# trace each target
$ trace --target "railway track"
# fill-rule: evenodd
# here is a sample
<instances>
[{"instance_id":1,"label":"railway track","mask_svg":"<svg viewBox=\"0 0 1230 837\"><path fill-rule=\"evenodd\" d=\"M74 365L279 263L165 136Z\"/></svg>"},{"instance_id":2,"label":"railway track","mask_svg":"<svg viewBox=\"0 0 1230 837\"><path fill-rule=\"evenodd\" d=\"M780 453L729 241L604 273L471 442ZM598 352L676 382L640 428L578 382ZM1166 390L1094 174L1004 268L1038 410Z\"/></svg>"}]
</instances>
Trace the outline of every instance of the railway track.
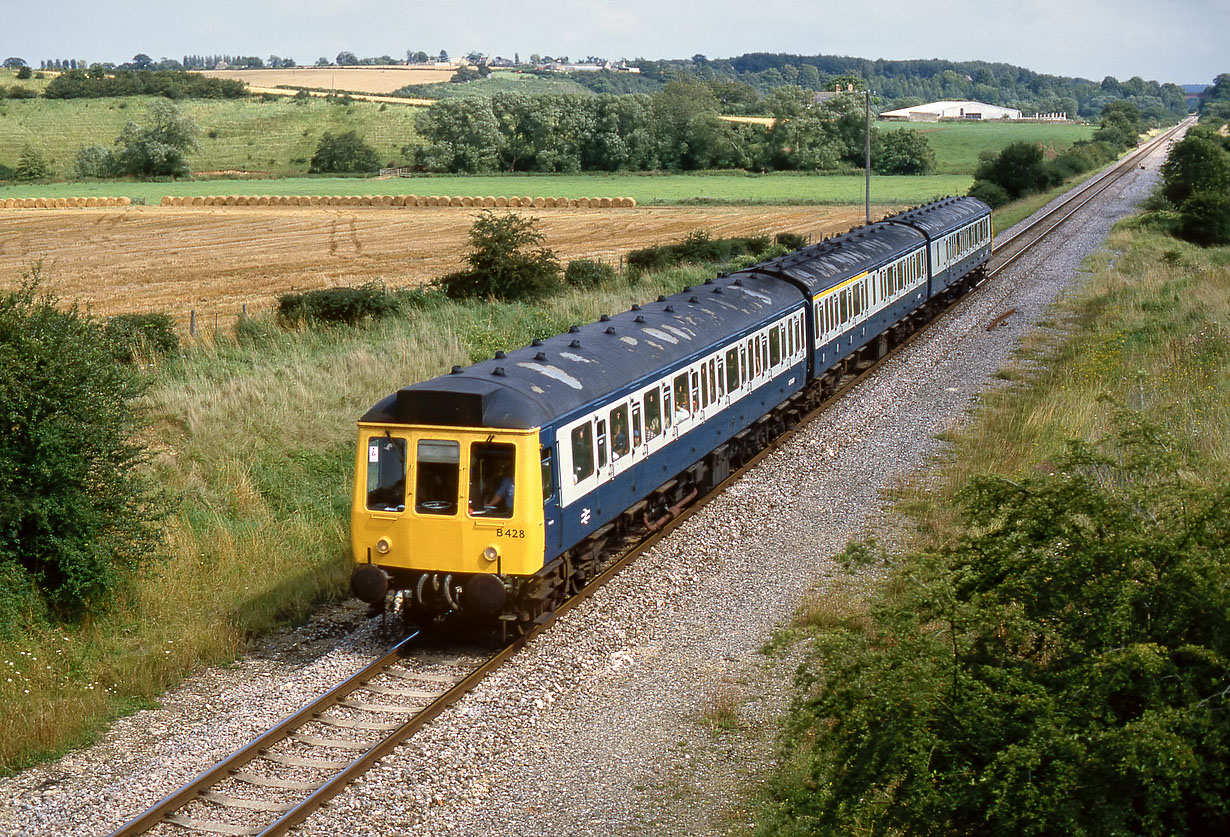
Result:
<instances>
[{"instance_id":1,"label":"railway track","mask_svg":"<svg viewBox=\"0 0 1230 837\"><path fill-rule=\"evenodd\" d=\"M113 832L111 837L142 834L156 828L161 832L240 835L281 835L293 828L517 653L555 618L581 603L629 564L721 493L723 489L794 436L797 430L787 430L719 485L688 507L669 525L640 542L609 564L587 587L530 630L470 670L444 674L437 668L422 670L412 655L423 639L418 631L411 632L387 653ZM1102 192L1183 127L1182 123L1078 188L1027 227L997 243L985 278L993 277ZM886 356L843 384L797 426L802 426L926 331L930 322L900 341ZM960 305L968 293L949 304L944 311Z\"/></svg>"}]
</instances>

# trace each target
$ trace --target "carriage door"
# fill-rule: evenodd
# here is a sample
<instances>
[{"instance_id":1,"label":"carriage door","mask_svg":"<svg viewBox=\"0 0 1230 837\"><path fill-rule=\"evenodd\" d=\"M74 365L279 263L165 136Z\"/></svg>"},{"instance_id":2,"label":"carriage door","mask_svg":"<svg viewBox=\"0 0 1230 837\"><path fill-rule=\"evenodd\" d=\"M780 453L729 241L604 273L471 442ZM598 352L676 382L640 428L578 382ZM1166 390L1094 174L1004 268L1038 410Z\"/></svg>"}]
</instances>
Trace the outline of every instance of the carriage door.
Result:
<instances>
[{"instance_id":1,"label":"carriage door","mask_svg":"<svg viewBox=\"0 0 1230 837\"><path fill-rule=\"evenodd\" d=\"M633 462L633 436L628 403L624 402L611 409L609 415L611 472L613 476L617 476L627 469Z\"/></svg>"}]
</instances>

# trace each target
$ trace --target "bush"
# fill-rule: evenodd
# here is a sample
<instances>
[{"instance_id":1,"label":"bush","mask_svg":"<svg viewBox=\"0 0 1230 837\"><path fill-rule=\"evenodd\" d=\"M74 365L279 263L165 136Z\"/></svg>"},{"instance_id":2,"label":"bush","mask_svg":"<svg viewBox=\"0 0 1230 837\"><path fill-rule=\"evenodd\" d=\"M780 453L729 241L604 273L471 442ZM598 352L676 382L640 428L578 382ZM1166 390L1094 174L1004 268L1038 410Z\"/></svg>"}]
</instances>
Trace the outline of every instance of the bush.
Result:
<instances>
[{"instance_id":1,"label":"bush","mask_svg":"<svg viewBox=\"0 0 1230 837\"><path fill-rule=\"evenodd\" d=\"M93 319L73 307L62 310L56 299L41 292L37 268L27 275L18 289L0 296L0 411L5 425L0 441L0 577L27 579L55 612L64 617L75 617L105 604L133 570L151 558L157 549L159 509L153 493L136 469L146 455L134 439L142 426L132 404L145 388L142 379L112 356L113 345Z\"/></svg>"},{"instance_id":2,"label":"bush","mask_svg":"<svg viewBox=\"0 0 1230 837\"><path fill-rule=\"evenodd\" d=\"M130 362L142 356L165 357L175 354L180 349L180 342L172 317L166 313L118 314L108 320L102 330L113 345L112 355L119 361Z\"/></svg>"},{"instance_id":3,"label":"bush","mask_svg":"<svg viewBox=\"0 0 1230 837\"><path fill-rule=\"evenodd\" d=\"M24 66L17 69L16 78L20 80L26 80L31 78L33 74L32 69L28 66Z\"/></svg>"},{"instance_id":4,"label":"bush","mask_svg":"<svg viewBox=\"0 0 1230 837\"><path fill-rule=\"evenodd\" d=\"M775 235L773 239L775 243L787 248L787 250L796 250L800 249L806 245L806 238L800 234L788 232L780 232Z\"/></svg>"},{"instance_id":5,"label":"bush","mask_svg":"<svg viewBox=\"0 0 1230 837\"><path fill-rule=\"evenodd\" d=\"M545 236L534 227L535 219L512 213L498 215L488 209L478 216L469 233L472 251L465 257L471 268L453 273L438 279L437 286L452 299L491 298L507 301L526 299L542 295L558 289L562 279L559 261L552 250L542 246Z\"/></svg>"},{"instance_id":6,"label":"bush","mask_svg":"<svg viewBox=\"0 0 1230 837\"><path fill-rule=\"evenodd\" d=\"M334 172L356 172L375 171L380 168L380 160L375 150L364 142L355 131L349 131L335 136L327 131L321 138L308 170L313 173Z\"/></svg>"},{"instance_id":7,"label":"bush","mask_svg":"<svg viewBox=\"0 0 1230 837\"><path fill-rule=\"evenodd\" d=\"M31 146L26 145L20 155L15 172L17 180L26 181L40 180L48 177L50 172L49 165L45 157L36 149Z\"/></svg>"},{"instance_id":8,"label":"bush","mask_svg":"<svg viewBox=\"0 0 1230 837\"><path fill-rule=\"evenodd\" d=\"M1230 725L1225 722L1230 610L1224 554L1230 525L1230 496L1225 485L1194 485L1179 442L1139 417L1119 417L1117 435L1097 447L1073 443L1062 459L1010 480L978 476L957 497L965 533L915 554L893 557L861 544L846 551L850 560L889 559L892 576L865 614L812 633L814 643L799 678L804 695L786 734L794 745L766 834L839 834L853 830L868 834L1220 834L1230 817L1225 771L1230 759Z\"/></svg>"},{"instance_id":9,"label":"bush","mask_svg":"<svg viewBox=\"0 0 1230 837\"><path fill-rule=\"evenodd\" d=\"M975 180L968 193L969 196L977 198L981 200L993 209L1007 204L1011 199L1008 193L998 184L984 180Z\"/></svg>"},{"instance_id":10,"label":"bush","mask_svg":"<svg viewBox=\"0 0 1230 837\"><path fill-rule=\"evenodd\" d=\"M1207 247L1230 245L1230 195L1223 191L1200 191L1191 195L1180 207L1180 222L1178 230L1179 237Z\"/></svg>"},{"instance_id":11,"label":"bush","mask_svg":"<svg viewBox=\"0 0 1230 837\"><path fill-rule=\"evenodd\" d=\"M80 148L74 161L74 172L76 177L80 179L93 178L101 179L117 175L117 163L111 149L104 146L90 146Z\"/></svg>"},{"instance_id":12,"label":"bush","mask_svg":"<svg viewBox=\"0 0 1230 837\"><path fill-rule=\"evenodd\" d=\"M683 241L669 245L661 245L630 251L624 259L632 273L643 273L664 270L684 263L703 264L723 264L747 255L754 256L753 263L763 259L771 246L771 239L767 236L741 237L714 239L707 231L699 230L688 234ZM794 240L802 244L802 236L795 236Z\"/></svg>"},{"instance_id":13,"label":"bush","mask_svg":"<svg viewBox=\"0 0 1230 837\"><path fill-rule=\"evenodd\" d=\"M11 99L32 99L37 98L38 94L34 89L18 85L14 85L8 88L7 96Z\"/></svg>"},{"instance_id":14,"label":"bush","mask_svg":"<svg viewBox=\"0 0 1230 837\"><path fill-rule=\"evenodd\" d=\"M975 180L989 181L1001 187L1012 200L1033 192L1042 191L1058 182L1053 171L1046 167L1042 150L1038 144L1021 141L1013 143L1004 148L998 155L981 163L975 172Z\"/></svg>"},{"instance_id":15,"label":"bush","mask_svg":"<svg viewBox=\"0 0 1230 837\"><path fill-rule=\"evenodd\" d=\"M565 282L572 287L583 288L596 288L614 280L616 276L616 269L611 265L588 259L577 259L569 262L564 274Z\"/></svg>"},{"instance_id":16,"label":"bush","mask_svg":"<svg viewBox=\"0 0 1230 837\"><path fill-rule=\"evenodd\" d=\"M881 174L918 175L925 174L933 170L936 164L935 155L925 135L918 131L903 129L878 133L874 136L872 151L872 165L875 172Z\"/></svg>"},{"instance_id":17,"label":"bush","mask_svg":"<svg viewBox=\"0 0 1230 837\"><path fill-rule=\"evenodd\" d=\"M1173 147L1161 170L1164 194L1173 203L1180 206L1194 193L1202 191L1230 191L1230 154L1216 140L1199 135L1191 135Z\"/></svg>"},{"instance_id":18,"label":"bush","mask_svg":"<svg viewBox=\"0 0 1230 837\"><path fill-rule=\"evenodd\" d=\"M299 293L282 294L277 297L277 317L280 322L288 326L320 324L343 324L354 326L367 319L378 319L398 310L398 302L395 296L386 292L379 283L371 283L360 286L328 288Z\"/></svg>"}]
</instances>

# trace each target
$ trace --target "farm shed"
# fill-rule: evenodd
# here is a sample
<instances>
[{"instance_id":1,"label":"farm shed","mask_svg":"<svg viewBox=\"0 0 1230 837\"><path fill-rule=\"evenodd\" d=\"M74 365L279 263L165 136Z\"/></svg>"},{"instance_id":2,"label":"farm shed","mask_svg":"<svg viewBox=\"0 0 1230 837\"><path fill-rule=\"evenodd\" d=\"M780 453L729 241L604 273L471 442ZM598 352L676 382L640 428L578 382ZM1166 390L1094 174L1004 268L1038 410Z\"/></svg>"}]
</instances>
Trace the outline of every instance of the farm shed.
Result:
<instances>
[{"instance_id":1,"label":"farm shed","mask_svg":"<svg viewBox=\"0 0 1230 837\"><path fill-rule=\"evenodd\" d=\"M960 120L979 120L1022 119L1021 110L1012 109L974 101L938 101L922 105L882 112L879 118L898 121L931 122L947 119Z\"/></svg>"}]
</instances>

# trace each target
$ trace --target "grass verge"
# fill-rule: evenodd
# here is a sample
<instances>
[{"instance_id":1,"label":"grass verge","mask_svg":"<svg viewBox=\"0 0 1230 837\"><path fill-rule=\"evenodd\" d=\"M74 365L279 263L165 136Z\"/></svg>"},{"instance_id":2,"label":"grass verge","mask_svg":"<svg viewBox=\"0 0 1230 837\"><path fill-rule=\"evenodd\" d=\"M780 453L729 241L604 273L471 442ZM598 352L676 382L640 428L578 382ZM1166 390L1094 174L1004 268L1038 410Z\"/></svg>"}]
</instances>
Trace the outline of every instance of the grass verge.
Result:
<instances>
[{"instance_id":1,"label":"grass verge","mask_svg":"<svg viewBox=\"0 0 1230 837\"><path fill-rule=\"evenodd\" d=\"M1015 481L1048 470L1050 461L1059 457L1070 439L1092 441L1110 434L1115 413L1130 409L1167 428L1193 465L1187 479L1211 489L1223 488L1230 476L1230 261L1230 248L1201 250L1152 230L1147 216L1121 224L1108 242L1109 249L1090 259L1090 279L1055 306L1059 327L1033 333L1001 376L1011 383L986 394L973 420L945 434L950 443L944 457L898 492L897 505L912 525L906 546L910 551L937 550L966 534L955 515L957 491L976 476L994 475ZM789 818L789 799L804 799L815 793L815 770L810 758L818 732L810 739L784 739L773 797L763 801L761 833L809 833L805 824ZM845 588L830 602L810 600L793 626L779 640L779 645L820 637L868 618L866 598L852 602ZM894 587L888 586L884 602L891 606ZM797 697L800 713L808 700L808 693Z\"/></svg>"}]
</instances>

